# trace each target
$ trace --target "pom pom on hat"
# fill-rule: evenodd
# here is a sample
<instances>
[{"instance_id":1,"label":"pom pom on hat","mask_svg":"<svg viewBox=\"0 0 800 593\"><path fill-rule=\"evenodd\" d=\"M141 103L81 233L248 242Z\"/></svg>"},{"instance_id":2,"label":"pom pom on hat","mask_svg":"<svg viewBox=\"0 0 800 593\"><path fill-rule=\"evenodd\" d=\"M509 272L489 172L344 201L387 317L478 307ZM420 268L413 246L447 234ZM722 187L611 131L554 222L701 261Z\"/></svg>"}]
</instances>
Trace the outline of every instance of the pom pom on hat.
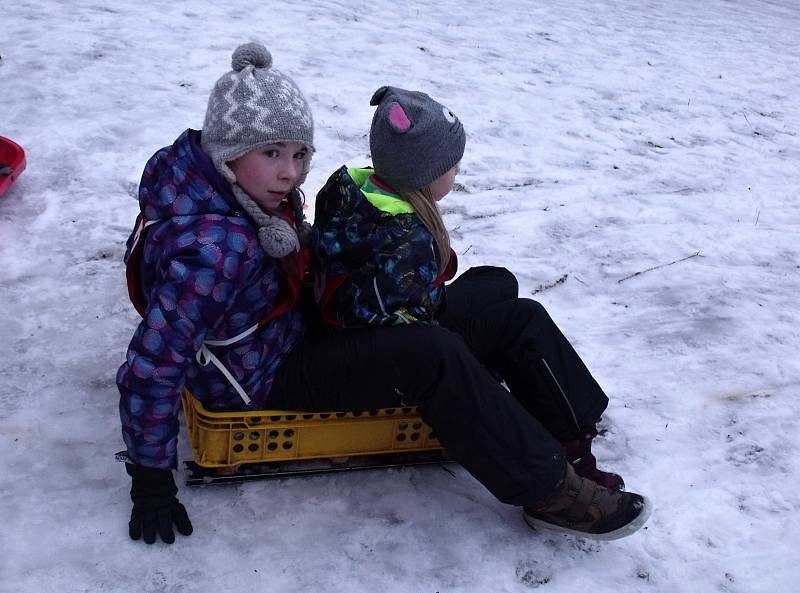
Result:
<instances>
[{"instance_id":1,"label":"pom pom on hat","mask_svg":"<svg viewBox=\"0 0 800 593\"><path fill-rule=\"evenodd\" d=\"M248 66L252 66L256 68L270 68L273 62L271 53L265 46L259 43L251 42L239 46L234 52L232 56L232 69L237 72L242 70Z\"/></svg>"}]
</instances>

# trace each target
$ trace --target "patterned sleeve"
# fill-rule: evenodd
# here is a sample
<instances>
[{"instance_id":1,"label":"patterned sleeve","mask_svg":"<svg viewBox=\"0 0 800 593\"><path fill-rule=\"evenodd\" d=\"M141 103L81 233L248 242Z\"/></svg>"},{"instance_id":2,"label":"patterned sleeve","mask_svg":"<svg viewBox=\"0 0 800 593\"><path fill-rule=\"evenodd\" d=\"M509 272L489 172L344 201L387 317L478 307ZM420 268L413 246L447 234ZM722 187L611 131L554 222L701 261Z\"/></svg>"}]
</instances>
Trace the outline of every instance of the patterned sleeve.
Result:
<instances>
[{"instance_id":1,"label":"patterned sleeve","mask_svg":"<svg viewBox=\"0 0 800 593\"><path fill-rule=\"evenodd\" d=\"M157 243L152 251L159 252L157 263L160 273L148 295L149 299L145 313L129 345L125 362L116 374L120 395L120 412L123 436L131 461L140 465L164 469L175 469L177 462L178 415L181 391L185 383L186 372L200 348L208 330L214 327L224 316L237 291L238 275L242 273L239 266L231 266L217 243L204 241L202 235L184 230L172 243ZM221 232L222 237L230 241L230 233Z\"/></svg>"}]
</instances>

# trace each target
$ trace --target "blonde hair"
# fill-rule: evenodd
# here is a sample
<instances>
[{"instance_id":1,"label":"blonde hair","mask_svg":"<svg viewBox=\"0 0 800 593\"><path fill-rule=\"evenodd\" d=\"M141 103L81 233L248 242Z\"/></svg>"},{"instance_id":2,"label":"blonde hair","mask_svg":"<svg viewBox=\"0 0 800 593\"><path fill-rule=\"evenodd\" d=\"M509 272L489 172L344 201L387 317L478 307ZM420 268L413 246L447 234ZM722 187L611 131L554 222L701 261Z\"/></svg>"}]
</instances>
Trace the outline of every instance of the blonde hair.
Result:
<instances>
[{"instance_id":1,"label":"blonde hair","mask_svg":"<svg viewBox=\"0 0 800 593\"><path fill-rule=\"evenodd\" d=\"M445 270L450 258L450 238L437 203L433 198L430 187L426 186L418 190L400 193L400 197L409 202L424 225L433 237L439 252L438 264L440 274Z\"/></svg>"}]
</instances>

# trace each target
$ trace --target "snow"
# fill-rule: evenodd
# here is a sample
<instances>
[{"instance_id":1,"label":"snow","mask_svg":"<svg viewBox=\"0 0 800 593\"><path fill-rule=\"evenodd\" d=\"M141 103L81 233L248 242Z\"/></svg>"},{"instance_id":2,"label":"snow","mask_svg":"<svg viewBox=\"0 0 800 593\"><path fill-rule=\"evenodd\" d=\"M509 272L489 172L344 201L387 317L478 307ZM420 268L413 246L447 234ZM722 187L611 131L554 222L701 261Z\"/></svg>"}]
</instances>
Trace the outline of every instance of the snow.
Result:
<instances>
[{"instance_id":1,"label":"snow","mask_svg":"<svg viewBox=\"0 0 800 593\"><path fill-rule=\"evenodd\" d=\"M800 256L800 142L800 47L797 36L800 7L792 0L570 0L441 1L166 2L18 0L3 4L0 40L0 133L26 147L29 168L0 202L0 518L0 592L360 591L485 592L665 591L780 592L796 590L800 544L800 361ZM201 127L208 92L240 41L261 40L273 51L276 67L291 74L306 92L316 116L318 153L305 188L310 197L340 164L366 165L371 92L384 83L425 90L449 106L466 124L468 143L457 190L443 204L461 265L502 264L518 274L523 294L540 299L568 335L612 400L597 447L602 464L623 474L630 489L650 495L657 507L645 530L617 542L599 543L530 531L517 509L500 504L463 470L415 469L180 490L196 531L172 546L128 540L129 480L112 454L122 448L114 377L137 320L124 289L122 254L137 208L134 195L145 159L187 127Z\"/></svg>"}]
</instances>

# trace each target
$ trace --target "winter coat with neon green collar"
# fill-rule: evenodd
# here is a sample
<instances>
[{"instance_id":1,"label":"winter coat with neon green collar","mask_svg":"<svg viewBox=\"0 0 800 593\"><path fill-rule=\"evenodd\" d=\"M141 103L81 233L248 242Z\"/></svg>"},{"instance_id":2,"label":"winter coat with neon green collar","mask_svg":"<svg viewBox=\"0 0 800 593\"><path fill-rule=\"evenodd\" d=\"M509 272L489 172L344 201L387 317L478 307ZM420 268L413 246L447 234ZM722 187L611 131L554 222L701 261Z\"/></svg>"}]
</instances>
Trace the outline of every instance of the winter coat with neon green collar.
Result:
<instances>
[{"instance_id":1,"label":"winter coat with neon green collar","mask_svg":"<svg viewBox=\"0 0 800 593\"><path fill-rule=\"evenodd\" d=\"M315 294L324 319L328 325L336 327L361 327L371 325L394 325L408 323L433 323L444 302L444 282L455 276L457 261L453 251L446 270L439 271L437 244L434 239L407 201L373 182L371 168L353 168L341 167L329 179L317 195L316 200L312 248L315 261Z\"/></svg>"}]
</instances>

